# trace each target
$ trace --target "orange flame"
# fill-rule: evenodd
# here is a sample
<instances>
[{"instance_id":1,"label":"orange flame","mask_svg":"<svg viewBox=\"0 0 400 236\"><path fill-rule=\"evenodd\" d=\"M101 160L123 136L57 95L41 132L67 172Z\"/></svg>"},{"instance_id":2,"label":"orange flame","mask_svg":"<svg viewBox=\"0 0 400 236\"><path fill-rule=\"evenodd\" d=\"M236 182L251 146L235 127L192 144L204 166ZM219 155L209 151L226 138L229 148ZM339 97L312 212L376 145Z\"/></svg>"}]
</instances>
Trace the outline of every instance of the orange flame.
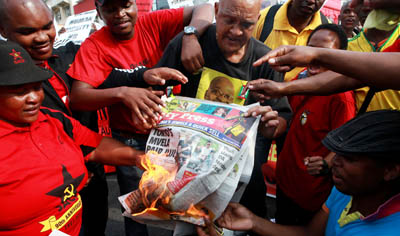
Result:
<instances>
[{"instance_id":1,"label":"orange flame","mask_svg":"<svg viewBox=\"0 0 400 236\"><path fill-rule=\"evenodd\" d=\"M167 159L166 154L159 154L153 151L149 151L142 159L141 163L145 171L139 184L139 188L141 199L140 199L145 207L145 209L138 213L133 213L132 216L137 216L149 212L156 212L161 210L166 211L171 215L187 216L192 217L201 218L207 216L206 212L198 209L192 204L190 206L186 211L178 212L172 212L167 209L171 199L172 194L167 187L167 183L174 180L176 175L177 169L176 163L175 162L172 168L171 163L162 165L160 160Z\"/></svg>"}]
</instances>

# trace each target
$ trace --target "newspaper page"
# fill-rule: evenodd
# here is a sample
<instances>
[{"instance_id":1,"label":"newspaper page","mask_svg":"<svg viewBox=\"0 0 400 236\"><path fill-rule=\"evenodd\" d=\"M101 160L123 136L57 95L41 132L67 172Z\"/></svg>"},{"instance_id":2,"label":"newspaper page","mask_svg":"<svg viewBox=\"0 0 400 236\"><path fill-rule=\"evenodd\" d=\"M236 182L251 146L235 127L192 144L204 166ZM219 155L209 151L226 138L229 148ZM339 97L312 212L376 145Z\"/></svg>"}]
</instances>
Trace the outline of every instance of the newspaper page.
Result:
<instances>
[{"instance_id":1,"label":"newspaper page","mask_svg":"<svg viewBox=\"0 0 400 236\"><path fill-rule=\"evenodd\" d=\"M255 139L260 118L244 117L244 113L252 106L229 105L221 103L183 97L173 97L168 100L164 115L157 128L152 130L147 141L146 150L152 162L164 167L171 175L169 180L161 186L144 190L140 188L119 198L126 211L124 215L140 222L169 229L175 229L182 224L177 222L182 221L204 226L203 215L190 212L191 207L209 216L212 220L218 218L231 200L238 202L250 178L254 160ZM159 185L158 177L151 176L151 181L142 184L143 178L142 176L141 186ZM150 198L158 198L158 203L151 205L151 211L145 202ZM148 194L144 200L139 199L147 190Z\"/></svg>"}]
</instances>

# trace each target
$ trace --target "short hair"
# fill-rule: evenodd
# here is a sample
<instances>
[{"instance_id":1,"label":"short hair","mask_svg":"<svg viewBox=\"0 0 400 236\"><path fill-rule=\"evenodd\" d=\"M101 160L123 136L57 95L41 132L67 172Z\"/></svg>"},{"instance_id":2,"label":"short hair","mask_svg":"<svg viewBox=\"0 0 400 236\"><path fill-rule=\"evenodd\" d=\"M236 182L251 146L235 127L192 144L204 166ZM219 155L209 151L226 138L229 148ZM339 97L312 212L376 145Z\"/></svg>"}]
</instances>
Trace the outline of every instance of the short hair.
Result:
<instances>
[{"instance_id":1,"label":"short hair","mask_svg":"<svg viewBox=\"0 0 400 236\"><path fill-rule=\"evenodd\" d=\"M338 36L340 45L339 44L339 49L346 50L347 50L348 42L347 36L343 29L339 26L335 24L322 24L315 28L314 30L310 35L308 38L307 43L308 44L311 38L317 31L322 30L328 30L334 32Z\"/></svg>"},{"instance_id":2,"label":"short hair","mask_svg":"<svg viewBox=\"0 0 400 236\"><path fill-rule=\"evenodd\" d=\"M0 25L3 25L8 19L7 14L8 10L6 6L7 3L6 2L11 0L0 0ZM50 8L46 3L44 0L40 0L44 5L51 13L54 18L54 14L53 12Z\"/></svg>"}]
</instances>

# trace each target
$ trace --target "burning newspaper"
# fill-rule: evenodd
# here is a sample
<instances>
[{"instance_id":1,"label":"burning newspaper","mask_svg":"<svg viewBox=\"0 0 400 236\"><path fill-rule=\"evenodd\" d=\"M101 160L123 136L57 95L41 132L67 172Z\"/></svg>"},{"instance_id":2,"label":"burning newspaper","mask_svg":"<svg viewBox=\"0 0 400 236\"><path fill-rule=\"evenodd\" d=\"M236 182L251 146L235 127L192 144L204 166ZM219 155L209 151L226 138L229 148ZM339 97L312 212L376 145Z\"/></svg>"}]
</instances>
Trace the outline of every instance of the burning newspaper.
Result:
<instances>
[{"instance_id":1,"label":"burning newspaper","mask_svg":"<svg viewBox=\"0 0 400 236\"><path fill-rule=\"evenodd\" d=\"M245 118L244 114L250 107L231 105L203 100L180 97L168 98L166 104L165 115L156 129L152 130L148 139L146 147L146 157L142 163L146 170L141 179L139 189L118 198L126 211L124 215L140 222L177 231L176 227L180 225L182 221L198 225L204 225L203 217L207 215L212 220L219 217L230 201L238 201L244 189L250 178L253 165L255 142L259 118Z\"/></svg>"}]
</instances>

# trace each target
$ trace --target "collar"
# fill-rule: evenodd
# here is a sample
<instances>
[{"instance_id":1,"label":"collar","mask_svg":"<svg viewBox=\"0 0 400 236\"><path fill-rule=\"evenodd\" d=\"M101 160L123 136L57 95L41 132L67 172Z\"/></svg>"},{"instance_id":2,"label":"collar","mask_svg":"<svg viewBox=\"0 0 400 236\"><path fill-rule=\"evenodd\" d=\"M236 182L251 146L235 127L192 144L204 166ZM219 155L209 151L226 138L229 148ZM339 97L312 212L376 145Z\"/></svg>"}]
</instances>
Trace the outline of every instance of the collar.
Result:
<instances>
[{"instance_id":1,"label":"collar","mask_svg":"<svg viewBox=\"0 0 400 236\"><path fill-rule=\"evenodd\" d=\"M361 217L362 220L367 221L374 221L380 219L398 212L400 212L400 193L391 198L379 207L376 212L373 213L365 217Z\"/></svg>"},{"instance_id":2,"label":"collar","mask_svg":"<svg viewBox=\"0 0 400 236\"><path fill-rule=\"evenodd\" d=\"M274 24L273 28L277 30L281 30L288 31L299 34L295 28L291 26L288 20L287 13L289 5L291 1L287 1L286 3L282 5L278 11L274 19ZM317 11L314 15L310 23L305 27L303 31L309 30L313 30L317 27L322 24L322 22L320 16L320 11Z\"/></svg>"},{"instance_id":3,"label":"collar","mask_svg":"<svg viewBox=\"0 0 400 236\"><path fill-rule=\"evenodd\" d=\"M44 122L48 120L48 119L40 110L39 112L38 119L34 122L28 126L24 127L17 127L3 120L0 120L0 138L15 132L21 132L19 133L25 132L29 132L38 128L42 122Z\"/></svg>"}]
</instances>

